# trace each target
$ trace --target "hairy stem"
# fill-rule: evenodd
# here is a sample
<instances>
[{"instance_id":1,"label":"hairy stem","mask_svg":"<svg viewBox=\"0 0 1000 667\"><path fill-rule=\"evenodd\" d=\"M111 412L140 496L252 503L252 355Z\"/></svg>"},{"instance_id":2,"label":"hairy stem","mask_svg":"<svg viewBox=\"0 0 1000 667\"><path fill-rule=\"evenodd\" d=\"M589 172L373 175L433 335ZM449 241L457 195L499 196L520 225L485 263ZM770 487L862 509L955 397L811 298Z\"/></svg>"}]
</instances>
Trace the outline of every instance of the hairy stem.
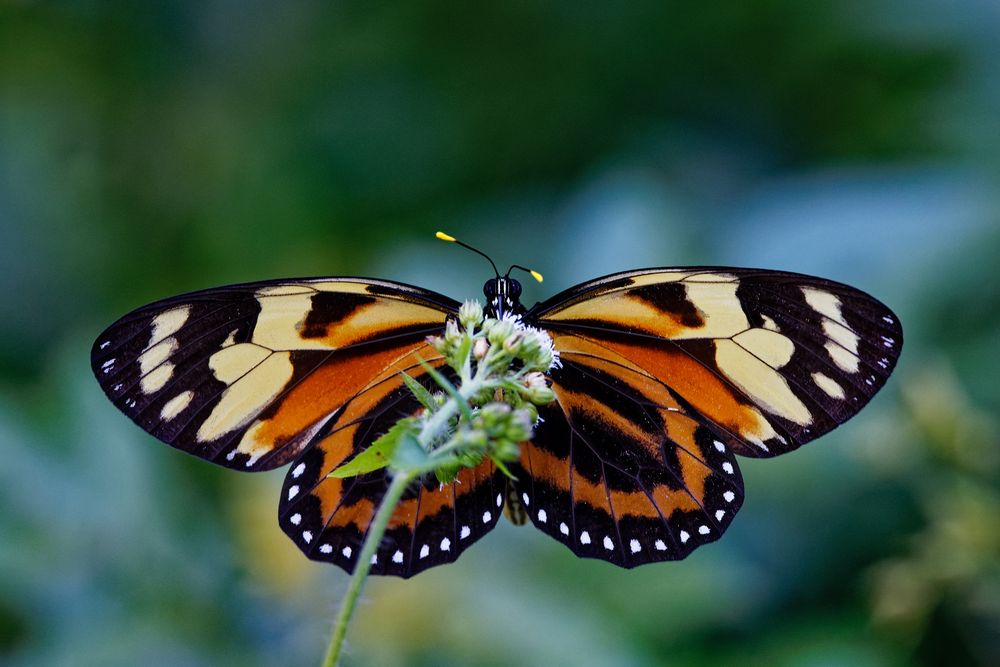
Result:
<instances>
[{"instance_id":1,"label":"hairy stem","mask_svg":"<svg viewBox=\"0 0 1000 667\"><path fill-rule=\"evenodd\" d=\"M365 540L354 571L334 624L330 642L322 663L322 667L335 667L339 662L347 629L355 608L357 600L371 568L371 559L376 552L392 515L403 494L409 486L423 472L418 470L398 472L393 478L380 504Z\"/></svg>"}]
</instances>

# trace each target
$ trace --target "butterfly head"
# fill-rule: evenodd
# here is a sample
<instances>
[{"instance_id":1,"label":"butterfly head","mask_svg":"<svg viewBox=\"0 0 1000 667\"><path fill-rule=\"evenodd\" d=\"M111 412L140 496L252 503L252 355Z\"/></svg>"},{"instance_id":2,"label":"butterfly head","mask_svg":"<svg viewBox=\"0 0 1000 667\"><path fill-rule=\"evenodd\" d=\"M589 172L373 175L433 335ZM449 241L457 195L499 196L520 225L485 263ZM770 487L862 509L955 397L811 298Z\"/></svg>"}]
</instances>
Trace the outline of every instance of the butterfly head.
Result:
<instances>
[{"instance_id":1,"label":"butterfly head","mask_svg":"<svg viewBox=\"0 0 1000 667\"><path fill-rule=\"evenodd\" d=\"M521 282L507 276L499 276L488 280L484 285L483 290L487 302L486 313L487 317L499 318L509 314L520 315L524 313L525 309L520 302L520 297L522 290Z\"/></svg>"},{"instance_id":2,"label":"butterfly head","mask_svg":"<svg viewBox=\"0 0 1000 667\"><path fill-rule=\"evenodd\" d=\"M542 275L537 271L518 265L511 265L506 274L501 276L493 260L483 252L443 232L438 231L436 235L438 239L464 247L480 255L488 260L494 271L495 277L486 282L483 288L487 303L485 310L486 317L500 318L506 315L521 315L527 310L520 304L520 297L522 290L521 284L515 279L508 277L513 268L527 272L540 284L543 280Z\"/></svg>"}]
</instances>

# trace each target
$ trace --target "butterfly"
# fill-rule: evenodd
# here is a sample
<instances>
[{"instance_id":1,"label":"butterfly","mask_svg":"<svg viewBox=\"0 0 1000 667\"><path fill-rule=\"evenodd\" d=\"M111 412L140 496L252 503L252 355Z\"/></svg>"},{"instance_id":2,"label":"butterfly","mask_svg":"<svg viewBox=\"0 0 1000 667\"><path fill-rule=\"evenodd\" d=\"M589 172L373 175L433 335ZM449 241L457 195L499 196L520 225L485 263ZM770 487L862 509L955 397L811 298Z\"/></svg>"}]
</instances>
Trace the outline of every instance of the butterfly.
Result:
<instances>
[{"instance_id":1,"label":"butterfly","mask_svg":"<svg viewBox=\"0 0 1000 667\"><path fill-rule=\"evenodd\" d=\"M601 559L625 568L682 558L725 533L745 496L737 457L766 458L784 454L828 432L855 415L886 382L899 357L903 335L897 316L865 292L830 280L780 271L714 267L642 269L613 274L574 286L528 309L520 303L521 284L493 266L495 275L484 286L487 316L513 315L551 335L562 364L547 374L557 400L541 408L533 439L523 444L510 479L488 459L442 486L433 474L414 484L399 503L370 566L372 573L405 577L453 560L495 526L505 506L582 557ZM98 337L92 349L92 369L109 399L141 428L169 445L216 464L242 471L263 471L290 464L278 505L279 525L308 557L353 571L370 524L389 483L385 469L341 480L328 474L363 451L400 419L422 409L401 374L435 388L418 358L439 369L445 362L426 339L440 334L461 304L436 292L382 279L330 277L248 283L195 292L152 303L123 316ZM438 236L486 255L441 232Z\"/></svg>"}]
</instances>

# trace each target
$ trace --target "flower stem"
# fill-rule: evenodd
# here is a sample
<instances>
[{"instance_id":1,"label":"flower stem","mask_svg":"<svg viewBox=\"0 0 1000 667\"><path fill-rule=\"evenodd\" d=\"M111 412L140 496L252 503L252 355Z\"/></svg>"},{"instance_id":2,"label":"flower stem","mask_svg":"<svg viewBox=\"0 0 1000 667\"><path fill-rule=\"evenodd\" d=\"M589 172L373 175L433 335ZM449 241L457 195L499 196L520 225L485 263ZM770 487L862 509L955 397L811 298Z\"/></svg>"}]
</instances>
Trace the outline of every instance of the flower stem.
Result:
<instances>
[{"instance_id":1,"label":"flower stem","mask_svg":"<svg viewBox=\"0 0 1000 667\"><path fill-rule=\"evenodd\" d=\"M353 574L338 613L327 649L321 667L335 667L339 662L347 629L355 608L358 596L370 571L372 557L376 552L388 525L390 519L403 494L412 482L423 473L419 470L396 472L383 498L366 537Z\"/></svg>"}]
</instances>

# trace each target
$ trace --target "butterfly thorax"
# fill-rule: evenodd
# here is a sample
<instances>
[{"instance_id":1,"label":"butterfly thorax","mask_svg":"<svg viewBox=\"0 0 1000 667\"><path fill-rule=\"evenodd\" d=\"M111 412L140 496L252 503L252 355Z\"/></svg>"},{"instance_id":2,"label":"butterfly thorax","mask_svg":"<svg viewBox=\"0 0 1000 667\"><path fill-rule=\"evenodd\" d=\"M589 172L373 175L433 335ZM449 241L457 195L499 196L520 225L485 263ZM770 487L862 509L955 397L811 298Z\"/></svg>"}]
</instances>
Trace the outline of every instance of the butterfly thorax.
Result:
<instances>
[{"instance_id":1,"label":"butterfly thorax","mask_svg":"<svg viewBox=\"0 0 1000 667\"><path fill-rule=\"evenodd\" d=\"M504 276L488 280L484 285L483 289L487 304L484 310L487 317L500 318L507 314L521 315L527 311L520 302L520 297L522 289L521 285L517 280Z\"/></svg>"}]
</instances>

